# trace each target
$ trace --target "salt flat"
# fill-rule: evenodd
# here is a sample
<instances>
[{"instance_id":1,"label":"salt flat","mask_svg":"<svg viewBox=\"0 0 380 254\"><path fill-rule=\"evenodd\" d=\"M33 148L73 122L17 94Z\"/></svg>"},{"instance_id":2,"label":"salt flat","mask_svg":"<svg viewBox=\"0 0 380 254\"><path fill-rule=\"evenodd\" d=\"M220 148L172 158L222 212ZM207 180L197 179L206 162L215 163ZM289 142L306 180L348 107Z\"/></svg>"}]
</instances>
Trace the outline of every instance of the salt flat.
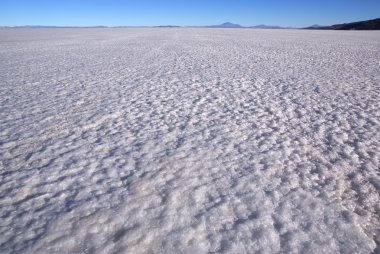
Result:
<instances>
[{"instance_id":1,"label":"salt flat","mask_svg":"<svg viewBox=\"0 0 380 254\"><path fill-rule=\"evenodd\" d=\"M0 29L0 253L339 253L372 253L380 251L380 32L225 29L147 29Z\"/></svg>"}]
</instances>

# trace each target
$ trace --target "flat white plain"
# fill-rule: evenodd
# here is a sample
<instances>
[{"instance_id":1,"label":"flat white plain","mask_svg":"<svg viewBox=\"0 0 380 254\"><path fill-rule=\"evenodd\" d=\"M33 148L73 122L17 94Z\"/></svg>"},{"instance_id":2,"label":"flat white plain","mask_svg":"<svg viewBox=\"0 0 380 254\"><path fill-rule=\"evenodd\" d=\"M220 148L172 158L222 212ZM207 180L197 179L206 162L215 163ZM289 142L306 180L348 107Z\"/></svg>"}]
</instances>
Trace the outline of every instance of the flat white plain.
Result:
<instances>
[{"instance_id":1,"label":"flat white plain","mask_svg":"<svg viewBox=\"0 0 380 254\"><path fill-rule=\"evenodd\" d=\"M0 29L0 225L0 253L338 253L372 253L380 250L380 174L379 170L380 136L380 32L225 29Z\"/></svg>"}]
</instances>

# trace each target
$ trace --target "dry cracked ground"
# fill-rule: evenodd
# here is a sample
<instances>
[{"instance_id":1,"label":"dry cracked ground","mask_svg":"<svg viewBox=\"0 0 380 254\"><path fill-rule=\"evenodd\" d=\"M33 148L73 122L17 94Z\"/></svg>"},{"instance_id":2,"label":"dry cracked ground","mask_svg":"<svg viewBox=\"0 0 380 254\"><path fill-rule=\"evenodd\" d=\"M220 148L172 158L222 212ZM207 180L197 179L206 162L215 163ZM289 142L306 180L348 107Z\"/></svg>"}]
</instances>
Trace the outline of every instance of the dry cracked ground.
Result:
<instances>
[{"instance_id":1,"label":"dry cracked ground","mask_svg":"<svg viewBox=\"0 0 380 254\"><path fill-rule=\"evenodd\" d=\"M0 29L0 253L334 253L375 253L380 251L380 32L228 29L158 29Z\"/></svg>"}]
</instances>

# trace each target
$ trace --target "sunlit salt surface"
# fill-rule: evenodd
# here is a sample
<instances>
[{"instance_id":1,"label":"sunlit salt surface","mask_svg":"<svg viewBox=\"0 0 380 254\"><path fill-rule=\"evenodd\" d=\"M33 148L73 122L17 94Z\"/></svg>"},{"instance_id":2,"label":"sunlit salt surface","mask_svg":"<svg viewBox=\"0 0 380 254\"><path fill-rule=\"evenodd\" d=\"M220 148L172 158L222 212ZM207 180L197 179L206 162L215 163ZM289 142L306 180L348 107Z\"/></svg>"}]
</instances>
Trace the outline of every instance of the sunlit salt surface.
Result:
<instances>
[{"instance_id":1,"label":"sunlit salt surface","mask_svg":"<svg viewBox=\"0 0 380 254\"><path fill-rule=\"evenodd\" d=\"M380 162L380 32L226 29L0 29L0 253L280 253L372 253L380 250Z\"/></svg>"}]
</instances>

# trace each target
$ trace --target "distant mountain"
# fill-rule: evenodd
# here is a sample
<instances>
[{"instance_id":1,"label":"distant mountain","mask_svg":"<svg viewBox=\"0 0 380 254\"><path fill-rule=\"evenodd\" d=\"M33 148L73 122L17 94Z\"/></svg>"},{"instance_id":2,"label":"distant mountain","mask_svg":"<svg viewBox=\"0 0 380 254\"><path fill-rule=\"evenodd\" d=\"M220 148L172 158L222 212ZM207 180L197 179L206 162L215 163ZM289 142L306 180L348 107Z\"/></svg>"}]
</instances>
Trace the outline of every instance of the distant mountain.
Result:
<instances>
[{"instance_id":1,"label":"distant mountain","mask_svg":"<svg viewBox=\"0 0 380 254\"><path fill-rule=\"evenodd\" d=\"M355 22L350 23L338 24L330 26L319 26L317 27L313 26L305 28L306 29L325 30L380 30L380 18L371 20Z\"/></svg>"},{"instance_id":2,"label":"distant mountain","mask_svg":"<svg viewBox=\"0 0 380 254\"><path fill-rule=\"evenodd\" d=\"M276 26L268 26L264 24L260 24L262 25L251 26L248 28L263 29L284 29L284 27Z\"/></svg>"},{"instance_id":3,"label":"distant mountain","mask_svg":"<svg viewBox=\"0 0 380 254\"><path fill-rule=\"evenodd\" d=\"M123 25L125 26L113 26L109 28L150 28L150 26L127 26Z\"/></svg>"},{"instance_id":4,"label":"distant mountain","mask_svg":"<svg viewBox=\"0 0 380 254\"><path fill-rule=\"evenodd\" d=\"M264 24L253 26L243 26L241 25L228 22L218 25L204 26L202 26L200 27L213 28L246 28L263 29L285 29L284 27L276 26L269 26ZM290 29L292 28L290 27L286 27Z\"/></svg>"},{"instance_id":5,"label":"distant mountain","mask_svg":"<svg viewBox=\"0 0 380 254\"><path fill-rule=\"evenodd\" d=\"M168 25L163 25L159 26L153 26L156 28L179 28L182 26Z\"/></svg>"},{"instance_id":6,"label":"distant mountain","mask_svg":"<svg viewBox=\"0 0 380 254\"><path fill-rule=\"evenodd\" d=\"M323 26L316 24L313 25L309 27L312 28L318 28L323 27Z\"/></svg>"},{"instance_id":7,"label":"distant mountain","mask_svg":"<svg viewBox=\"0 0 380 254\"><path fill-rule=\"evenodd\" d=\"M244 28L244 27L238 24L234 24L229 22L224 23L219 25L206 26L206 27L213 28Z\"/></svg>"}]
</instances>

